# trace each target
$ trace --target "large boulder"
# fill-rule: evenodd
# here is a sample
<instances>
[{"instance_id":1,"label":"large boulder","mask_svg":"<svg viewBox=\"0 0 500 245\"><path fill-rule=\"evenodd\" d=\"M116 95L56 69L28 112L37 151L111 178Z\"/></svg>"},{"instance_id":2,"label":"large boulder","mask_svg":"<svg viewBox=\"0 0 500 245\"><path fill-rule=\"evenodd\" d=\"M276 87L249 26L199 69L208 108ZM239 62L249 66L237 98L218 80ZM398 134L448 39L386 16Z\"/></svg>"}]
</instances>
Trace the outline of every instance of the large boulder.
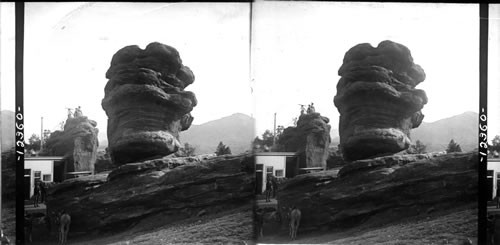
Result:
<instances>
[{"instance_id":1,"label":"large boulder","mask_svg":"<svg viewBox=\"0 0 500 245\"><path fill-rule=\"evenodd\" d=\"M330 132L331 127L329 124L329 119L316 112L300 115L296 127L289 127L284 130L279 139L278 144L282 146L284 151L291 152L305 152L306 166L304 167L321 167L326 168L326 162L329 156Z\"/></svg>"},{"instance_id":2,"label":"large boulder","mask_svg":"<svg viewBox=\"0 0 500 245\"><path fill-rule=\"evenodd\" d=\"M67 180L49 189L48 202L48 208L49 212L65 209L72 216L71 232L112 231L120 231L129 227L144 219L153 217L165 220L164 225L183 219L219 212L251 203L253 199L254 181L254 163L252 155L241 155L237 156L168 158L169 157L122 165L108 174L100 174Z\"/></svg>"},{"instance_id":3,"label":"large boulder","mask_svg":"<svg viewBox=\"0 0 500 245\"><path fill-rule=\"evenodd\" d=\"M407 149L410 145L410 130L417 127L421 124L423 117L421 110L427 102L425 91L414 88L425 79L425 73L421 67L413 63L413 59L408 48L403 45L388 40L382 42L375 48L367 43L358 44L349 50L345 55L343 63L338 72L341 77L337 85L337 93L334 98L334 103L340 113L339 130L341 149L345 160L357 160L396 153Z\"/></svg>"},{"instance_id":4,"label":"large boulder","mask_svg":"<svg viewBox=\"0 0 500 245\"><path fill-rule=\"evenodd\" d=\"M318 173L305 174L286 181L279 189L278 201L282 212L286 212L292 206L298 207L302 211L301 230L312 230L338 228L349 228L368 223L375 225L383 225L400 221L406 218L438 211L445 211L452 208L477 205L478 183L477 165L478 154L472 153L435 154L398 155L356 161L349 163L339 171L331 170Z\"/></svg>"},{"instance_id":5,"label":"large boulder","mask_svg":"<svg viewBox=\"0 0 500 245\"><path fill-rule=\"evenodd\" d=\"M66 167L67 171L89 171L94 173L94 165L97 159L98 135L97 123L85 116L81 116L77 117L71 117L66 120L63 131L56 131L51 134L46 143L40 155L51 156L64 156L66 160Z\"/></svg>"},{"instance_id":6,"label":"large boulder","mask_svg":"<svg viewBox=\"0 0 500 245\"><path fill-rule=\"evenodd\" d=\"M181 145L179 141L179 132L189 128L193 120L190 112L197 103L194 93L183 90L190 84L194 82L195 76L188 67L183 65L178 52L175 48L156 42L148 44L144 50L135 45L123 47L112 58L111 65L106 74L109 80L105 87L105 96L101 103L108 117L108 126L107 133L111 158L115 164L121 164L140 161L168 155L177 151Z\"/></svg>"}]
</instances>

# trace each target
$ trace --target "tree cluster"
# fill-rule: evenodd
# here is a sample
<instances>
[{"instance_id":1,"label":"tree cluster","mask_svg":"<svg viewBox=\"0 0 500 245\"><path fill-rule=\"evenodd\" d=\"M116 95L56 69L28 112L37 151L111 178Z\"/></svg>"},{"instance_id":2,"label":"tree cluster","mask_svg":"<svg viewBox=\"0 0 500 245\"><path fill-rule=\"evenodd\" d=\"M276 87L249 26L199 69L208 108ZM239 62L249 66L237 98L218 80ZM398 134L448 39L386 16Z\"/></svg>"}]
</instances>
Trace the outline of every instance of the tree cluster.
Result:
<instances>
[{"instance_id":1,"label":"tree cluster","mask_svg":"<svg viewBox=\"0 0 500 245\"><path fill-rule=\"evenodd\" d=\"M457 143L452 139L449 143L447 148L446 151L447 153L458 152L462 152L462 150L459 144Z\"/></svg>"},{"instance_id":2,"label":"tree cluster","mask_svg":"<svg viewBox=\"0 0 500 245\"><path fill-rule=\"evenodd\" d=\"M257 136L252 143L253 150L259 152L276 151L280 151L281 147L278 142L279 142L280 136L282 135L285 128L281 125L276 127L276 138L270 130L266 130L261 136L262 137Z\"/></svg>"},{"instance_id":3,"label":"tree cluster","mask_svg":"<svg viewBox=\"0 0 500 245\"><path fill-rule=\"evenodd\" d=\"M416 144L409 145L411 146L407 149L407 153L410 154L419 154L426 153L426 145L424 144L419 140L418 140L414 143Z\"/></svg>"},{"instance_id":4,"label":"tree cluster","mask_svg":"<svg viewBox=\"0 0 500 245\"><path fill-rule=\"evenodd\" d=\"M185 143L175 154L176 157L184 157L195 156L195 154L196 148L188 143Z\"/></svg>"},{"instance_id":5,"label":"tree cluster","mask_svg":"<svg viewBox=\"0 0 500 245\"><path fill-rule=\"evenodd\" d=\"M497 158L499 157L500 149L500 135L497 135L493 138L492 143L493 144L488 144L488 150L491 156L492 157Z\"/></svg>"},{"instance_id":6,"label":"tree cluster","mask_svg":"<svg viewBox=\"0 0 500 245\"><path fill-rule=\"evenodd\" d=\"M223 144L222 140L218 145L216 149L215 154L218 156L224 155L231 154L231 151L229 147Z\"/></svg>"}]
</instances>

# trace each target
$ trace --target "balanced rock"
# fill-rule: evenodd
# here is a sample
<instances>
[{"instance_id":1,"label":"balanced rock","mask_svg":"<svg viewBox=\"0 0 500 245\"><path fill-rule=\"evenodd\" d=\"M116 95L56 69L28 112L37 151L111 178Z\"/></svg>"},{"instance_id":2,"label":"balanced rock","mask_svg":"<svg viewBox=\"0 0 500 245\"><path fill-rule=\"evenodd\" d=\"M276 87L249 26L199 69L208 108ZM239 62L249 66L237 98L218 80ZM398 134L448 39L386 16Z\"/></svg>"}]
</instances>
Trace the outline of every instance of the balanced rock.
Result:
<instances>
[{"instance_id":1,"label":"balanced rock","mask_svg":"<svg viewBox=\"0 0 500 245\"><path fill-rule=\"evenodd\" d=\"M66 171L70 172L75 171L89 171L94 173L94 165L97 159L98 135L97 123L93 120L88 119L85 115L80 117L68 118L65 123L63 131L56 131L51 134L45 145L43 150L39 155L60 156L64 156L66 160Z\"/></svg>"},{"instance_id":2,"label":"balanced rock","mask_svg":"<svg viewBox=\"0 0 500 245\"><path fill-rule=\"evenodd\" d=\"M144 50L135 45L123 47L112 58L111 65L106 74L109 80L105 87L105 96L101 103L108 117L108 127L107 131L109 144L109 151L114 164L121 164L169 155L177 151L181 145L179 141L179 132L189 128L193 120L190 112L197 103L194 93L183 90L190 84L194 82L195 76L188 67L183 65L178 52L174 47L155 42L149 44Z\"/></svg>"},{"instance_id":3,"label":"balanced rock","mask_svg":"<svg viewBox=\"0 0 500 245\"><path fill-rule=\"evenodd\" d=\"M208 215L232 209L251 205L253 200L254 182L254 161L252 155L240 155L236 156L204 157L195 157L173 158L167 157L122 165L107 174L99 174L67 180L49 189L47 208L49 212L65 209L72 217L72 232L115 231L122 231L141 221L149 219L163 220L165 225L178 221L203 214Z\"/></svg>"},{"instance_id":4,"label":"balanced rock","mask_svg":"<svg viewBox=\"0 0 500 245\"><path fill-rule=\"evenodd\" d=\"M302 211L301 229L306 230L345 228L374 225L380 226L398 222L406 218L415 217L432 212L446 212L450 209L457 208L477 208L478 180L477 167L478 152L468 153L436 154L396 155L356 161L349 163L340 170L330 170L322 172L300 175L283 183L279 190L278 200L282 213L294 205Z\"/></svg>"},{"instance_id":5,"label":"balanced rock","mask_svg":"<svg viewBox=\"0 0 500 245\"><path fill-rule=\"evenodd\" d=\"M421 124L423 117L421 110L427 102L425 91L414 88L425 79L425 73L421 67L413 63L413 59L408 48L400 44L390 41L383 41L375 48L367 43L359 44L350 49L345 55L343 63L338 72L341 77L337 85L337 93L334 98L334 103L340 114L339 128L340 142L343 157L347 160L356 160L396 153L407 149L410 145L410 130L417 127Z\"/></svg>"},{"instance_id":6,"label":"balanced rock","mask_svg":"<svg viewBox=\"0 0 500 245\"><path fill-rule=\"evenodd\" d=\"M320 115L320 113L314 112L313 113L303 114L298 119L296 127L289 127L285 129L279 139L279 144L283 146L283 151L294 152L305 152L306 160L306 167L322 167L326 169L326 162L329 156L330 132L331 127L328 118Z\"/></svg>"}]
</instances>

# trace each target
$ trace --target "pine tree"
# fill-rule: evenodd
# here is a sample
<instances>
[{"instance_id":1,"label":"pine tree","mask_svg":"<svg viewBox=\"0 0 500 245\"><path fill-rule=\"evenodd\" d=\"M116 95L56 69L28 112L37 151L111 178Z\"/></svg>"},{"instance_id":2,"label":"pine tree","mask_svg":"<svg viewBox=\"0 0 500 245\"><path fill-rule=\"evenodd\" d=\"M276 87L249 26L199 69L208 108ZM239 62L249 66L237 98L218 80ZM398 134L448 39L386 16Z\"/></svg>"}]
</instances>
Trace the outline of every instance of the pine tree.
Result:
<instances>
[{"instance_id":1,"label":"pine tree","mask_svg":"<svg viewBox=\"0 0 500 245\"><path fill-rule=\"evenodd\" d=\"M426 153L426 145L424 144L419 140L417 140L415 144L415 148L417 153L421 154L422 153Z\"/></svg>"},{"instance_id":2,"label":"pine tree","mask_svg":"<svg viewBox=\"0 0 500 245\"><path fill-rule=\"evenodd\" d=\"M229 147L223 144L222 140L218 145L216 149L215 154L218 156L224 155L231 154L231 151Z\"/></svg>"},{"instance_id":3,"label":"pine tree","mask_svg":"<svg viewBox=\"0 0 500 245\"><path fill-rule=\"evenodd\" d=\"M462 150L459 144L458 144L452 139L449 143L447 148L446 151L447 153L458 152L462 152Z\"/></svg>"}]
</instances>

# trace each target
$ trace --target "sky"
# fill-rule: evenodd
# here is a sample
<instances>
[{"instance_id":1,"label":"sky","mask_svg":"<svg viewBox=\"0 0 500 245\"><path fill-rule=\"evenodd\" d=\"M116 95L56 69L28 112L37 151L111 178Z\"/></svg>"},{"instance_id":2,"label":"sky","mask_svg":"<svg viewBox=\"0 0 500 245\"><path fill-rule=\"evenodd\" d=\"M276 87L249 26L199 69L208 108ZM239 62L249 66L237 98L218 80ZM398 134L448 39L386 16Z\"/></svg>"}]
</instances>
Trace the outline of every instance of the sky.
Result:
<instances>
[{"instance_id":1,"label":"sky","mask_svg":"<svg viewBox=\"0 0 500 245\"><path fill-rule=\"evenodd\" d=\"M0 108L3 110L7 110L14 111L15 101L14 91L15 91L15 69L14 65L15 53L15 23L14 2L0 2L0 78Z\"/></svg>"},{"instance_id":2,"label":"sky","mask_svg":"<svg viewBox=\"0 0 500 245\"><path fill-rule=\"evenodd\" d=\"M190 67L196 77L194 83L185 89L196 94L198 104L193 110L194 124L199 124L239 112L252 115L251 90L249 86L249 59L250 11L249 4L222 3L218 4L184 3L138 3L26 3L25 48L25 104L26 132L40 133L41 116L43 119L44 129L57 130L60 122L66 120L67 109L81 106L83 114L96 121L100 140L106 138L107 117L101 105L107 80L105 74L114 53L125 46L134 45L145 48L147 44L157 41L172 46L178 50L184 65Z\"/></svg>"},{"instance_id":3,"label":"sky","mask_svg":"<svg viewBox=\"0 0 500 245\"><path fill-rule=\"evenodd\" d=\"M425 122L431 122L469 111L478 111L479 91L479 6L472 4L432 4L301 2L255 2L252 8L252 30L250 31L250 5L244 3L220 4L180 3L26 3L25 30L25 134L40 133L40 119L44 116L44 128L53 131L59 128L58 124L66 119L66 108L81 106L84 114L98 123L100 140L105 139L107 118L100 104L104 96L105 76L113 54L122 47L135 44L143 48L150 42L157 41L176 47L184 64L192 69L196 78L195 82L185 89L195 93L199 102L192 112L196 125L236 113L243 113L256 118L256 132L259 136L264 130L273 128L273 117L276 112L277 125L290 126L293 118L299 115L300 104L314 103L316 110L329 118L333 130L338 130L338 112L333 102L339 77L337 73L346 51L360 43L369 43L376 47L382 40L390 40L403 44L410 49L415 63L420 65L426 73L426 80L416 87L426 91L429 101L423 110ZM2 109L7 108L13 99L2 96ZM490 125L493 111L489 109ZM491 136L495 127L489 126ZM6 88L2 78L2 92Z\"/></svg>"},{"instance_id":4,"label":"sky","mask_svg":"<svg viewBox=\"0 0 500 245\"><path fill-rule=\"evenodd\" d=\"M260 2L254 6L252 69L252 81L255 86L257 132L262 132L267 128L272 129L274 113L277 113L277 125L289 126L292 122L292 118L299 115L300 108L299 104L309 104L313 102L317 111L329 118L333 130L338 130L339 113L333 103L337 83L340 78L337 73L346 52L352 47L361 43L370 43L373 47L384 40L391 40L407 46L410 50L415 63L420 65L426 73L426 80L416 87L426 91L429 101L423 108L424 122L431 122L469 111L477 112L479 105L479 10L478 5L371 3L294 2Z\"/></svg>"}]
</instances>

